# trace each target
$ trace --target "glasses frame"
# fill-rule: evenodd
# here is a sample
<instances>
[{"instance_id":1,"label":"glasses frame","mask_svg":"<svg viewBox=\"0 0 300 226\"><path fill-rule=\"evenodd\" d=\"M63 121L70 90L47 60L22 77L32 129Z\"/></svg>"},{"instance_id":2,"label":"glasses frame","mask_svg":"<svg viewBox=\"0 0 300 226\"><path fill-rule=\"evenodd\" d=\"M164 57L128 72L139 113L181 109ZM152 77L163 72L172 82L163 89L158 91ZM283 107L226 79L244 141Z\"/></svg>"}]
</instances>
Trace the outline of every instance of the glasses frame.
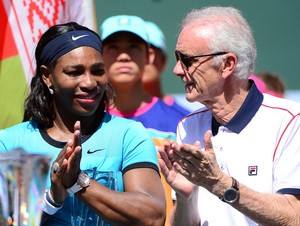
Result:
<instances>
[{"instance_id":1,"label":"glasses frame","mask_svg":"<svg viewBox=\"0 0 300 226\"><path fill-rule=\"evenodd\" d=\"M187 71L191 63L190 64L191 59L193 59L202 57L213 56L217 56L226 54L229 53L224 51L207 54L205 54L194 56L189 56L184 54L177 50L175 50L174 53L176 62L180 61L183 64Z\"/></svg>"}]
</instances>

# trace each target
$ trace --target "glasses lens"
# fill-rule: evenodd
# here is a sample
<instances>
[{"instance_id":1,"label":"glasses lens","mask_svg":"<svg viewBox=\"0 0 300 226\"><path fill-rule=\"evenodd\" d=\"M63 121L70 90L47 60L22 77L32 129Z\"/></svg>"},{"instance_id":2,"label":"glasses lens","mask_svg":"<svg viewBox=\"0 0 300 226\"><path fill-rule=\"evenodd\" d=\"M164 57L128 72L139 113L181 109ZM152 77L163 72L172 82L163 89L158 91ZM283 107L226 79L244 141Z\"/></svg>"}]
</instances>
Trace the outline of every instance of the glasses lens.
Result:
<instances>
[{"instance_id":1,"label":"glasses lens","mask_svg":"<svg viewBox=\"0 0 300 226\"><path fill-rule=\"evenodd\" d=\"M191 63L190 62L190 58L187 56L181 53L181 60L185 67L188 68L189 67Z\"/></svg>"},{"instance_id":2,"label":"glasses lens","mask_svg":"<svg viewBox=\"0 0 300 226\"><path fill-rule=\"evenodd\" d=\"M189 58L183 54L179 51L175 51L175 58L178 63L179 60L182 64L183 67L184 65L184 69L187 69L189 64Z\"/></svg>"}]
</instances>

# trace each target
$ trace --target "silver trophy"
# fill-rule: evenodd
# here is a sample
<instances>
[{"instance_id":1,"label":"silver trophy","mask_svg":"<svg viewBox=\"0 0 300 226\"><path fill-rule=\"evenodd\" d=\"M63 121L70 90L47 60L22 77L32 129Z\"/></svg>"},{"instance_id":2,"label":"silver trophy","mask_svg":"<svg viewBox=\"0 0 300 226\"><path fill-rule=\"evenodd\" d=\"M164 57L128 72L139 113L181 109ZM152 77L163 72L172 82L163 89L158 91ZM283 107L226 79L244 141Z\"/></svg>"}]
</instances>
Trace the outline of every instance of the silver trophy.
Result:
<instances>
[{"instance_id":1,"label":"silver trophy","mask_svg":"<svg viewBox=\"0 0 300 226\"><path fill-rule=\"evenodd\" d=\"M10 225L19 226L23 226L27 225L34 226L39 226L41 218L43 206L43 198L46 186L46 182L48 178L48 174L50 166L51 157L47 155L33 154L28 154L24 151L20 149L0 153L0 225L6 226Z\"/></svg>"}]
</instances>

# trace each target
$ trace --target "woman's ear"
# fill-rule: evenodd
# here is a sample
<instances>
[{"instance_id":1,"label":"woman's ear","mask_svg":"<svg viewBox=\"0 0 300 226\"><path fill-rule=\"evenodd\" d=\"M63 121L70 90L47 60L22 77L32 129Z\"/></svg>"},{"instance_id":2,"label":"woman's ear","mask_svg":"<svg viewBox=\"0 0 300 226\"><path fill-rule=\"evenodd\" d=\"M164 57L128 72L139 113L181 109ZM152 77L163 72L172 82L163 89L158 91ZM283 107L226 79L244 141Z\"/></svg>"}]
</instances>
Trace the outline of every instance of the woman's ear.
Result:
<instances>
[{"instance_id":1,"label":"woman's ear","mask_svg":"<svg viewBox=\"0 0 300 226\"><path fill-rule=\"evenodd\" d=\"M52 85L52 82L51 81L49 69L44 65L41 65L40 70L42 74L42 78L45 84L49 87L53 86Z\"/></svg>"}]
</instances>

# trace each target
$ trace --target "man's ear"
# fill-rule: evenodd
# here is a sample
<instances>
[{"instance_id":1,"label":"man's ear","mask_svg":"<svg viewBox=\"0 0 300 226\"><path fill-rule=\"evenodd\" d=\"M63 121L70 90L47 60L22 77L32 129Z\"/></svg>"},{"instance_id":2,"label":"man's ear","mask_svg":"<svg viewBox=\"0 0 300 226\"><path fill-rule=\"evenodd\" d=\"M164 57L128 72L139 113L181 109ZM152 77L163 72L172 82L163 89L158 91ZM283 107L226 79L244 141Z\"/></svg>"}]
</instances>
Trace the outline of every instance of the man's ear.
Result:
<instances>
[{"instance_id":1,"label":"man's ear","mask_svg":"<svg viewBox=\"0 0 300 226\"><path fill-rule=\"evenodd\" d=\"M223 73L222 74L223 77L226 78L231 75L236 67L237 62L237 58L235 54L231 53L227 53L226 56L226 57L222 64L222 68L221 69Z\"/></svg>"},{"instance_id":2,"label":"man's ear","mask_svg":"<svg viewBox=\"0 0 300 226\"><path fill-rule=\"evenodd\" d=\"M42 78L45 84L49 87L53 86L52 85L52 82L50 76L50 72L48 68L44 65L41 65L40 70L42 74Z\"/></svg>"}]
</instances>

